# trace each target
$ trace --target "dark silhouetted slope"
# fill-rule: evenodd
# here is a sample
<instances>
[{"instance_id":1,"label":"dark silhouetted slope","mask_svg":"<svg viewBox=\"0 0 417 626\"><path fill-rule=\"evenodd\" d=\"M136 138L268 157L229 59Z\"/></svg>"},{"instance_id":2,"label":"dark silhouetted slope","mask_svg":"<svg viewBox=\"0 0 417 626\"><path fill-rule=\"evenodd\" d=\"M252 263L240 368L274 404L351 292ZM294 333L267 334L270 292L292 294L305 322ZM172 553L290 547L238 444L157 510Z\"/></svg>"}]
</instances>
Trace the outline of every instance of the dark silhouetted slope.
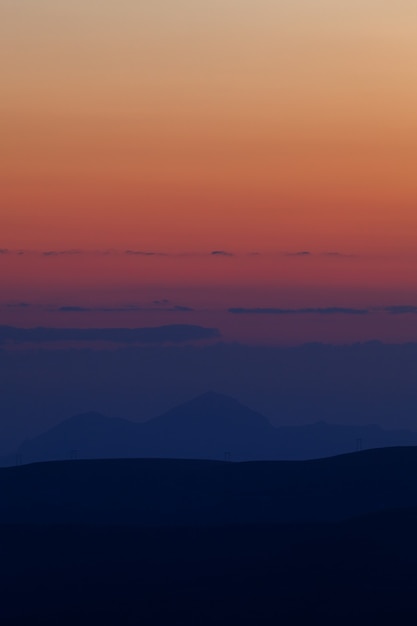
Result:
<instances>
[{"instance_id":1,"label":"dark silhouetted slope","mask_svg":"<svg viewBox=\"0 0 417 626\"><path fill-rule=\"evenodd\" d=\"M151 528L67 525L63 526L0 526L1 584L0 622L4 626L31 626L35 624L69 626L115 626L182 624L186 626L250 626L316 624L321 626L386 624L413 625L417 622L415 593L417 582L417 509L385 512L334 524L238 525L224 527Z\"/></svg>"},{"instance_id":2,"label":"dark silhouetted slope","mask_svg":"<svg viewBox=\"0 0 417 626\"><path fill-rule=\"evenodd\" d=\"M322 421L295 427L281 427L277 429L276 458L297 460L319 458L344 454L360 449L368 449L405 446L417 446L417 433L405 430L385 430L378 425L332 424Z\"/></svg>"},{"instance_id":3,"label":"dark silhouetted slope","mask_svg":"<svg viewBox=\"0 0 417 626\"><path fill-rule=\"evenodd\" d=\"M390 448L307 462L265 462L235 463L177 460L118 460L45 463L0 470L0 523L24 523L37 522L159 525L194 524L266 523L338 520L387 509L417 506L417 448Z\"/></svg>"},{"instance_id":4,"label":"dark silhouetted slope","mask_svg":"<svg viewBox=\"0 0 417 626\"><path fill-rule=\"evenodd\" d=\"M0 618L1 626L74 626L164 626L171 623L186 626L261 626L310 624L324 626L368 626L372 624L416 625L417 619L415 592L417 585L417 448L395 448L365 452L311 462L260 462L238 464L206 461L142 460L70 461L38 464L0 470L0 584L2 591Z\"/></svg>"}]
</instances>

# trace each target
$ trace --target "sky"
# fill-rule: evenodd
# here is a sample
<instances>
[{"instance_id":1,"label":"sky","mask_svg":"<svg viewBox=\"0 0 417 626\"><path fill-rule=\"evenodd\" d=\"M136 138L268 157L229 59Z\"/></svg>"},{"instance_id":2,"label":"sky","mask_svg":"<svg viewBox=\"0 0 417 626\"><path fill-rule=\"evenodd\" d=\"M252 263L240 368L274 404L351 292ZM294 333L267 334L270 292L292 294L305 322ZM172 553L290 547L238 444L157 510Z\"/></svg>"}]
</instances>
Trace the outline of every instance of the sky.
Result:
<instances>
[{"instance_id":1,"label":"sky","mask_svg":"<svg viewBox=\"0 0 417 626\"><path fill-rule=\"evenodd\" d=\"M0 324L17 327L116 328L180 325L213 330L212 338L255 344L296 344L308 341L349 342L376 339L391 342L416 340L417 212L417 116L417 6L414 1L352 0L211 0L190 0L139 2L132 0L53 0L2 0L0 7Z\"/></svg>"}]
</instances>

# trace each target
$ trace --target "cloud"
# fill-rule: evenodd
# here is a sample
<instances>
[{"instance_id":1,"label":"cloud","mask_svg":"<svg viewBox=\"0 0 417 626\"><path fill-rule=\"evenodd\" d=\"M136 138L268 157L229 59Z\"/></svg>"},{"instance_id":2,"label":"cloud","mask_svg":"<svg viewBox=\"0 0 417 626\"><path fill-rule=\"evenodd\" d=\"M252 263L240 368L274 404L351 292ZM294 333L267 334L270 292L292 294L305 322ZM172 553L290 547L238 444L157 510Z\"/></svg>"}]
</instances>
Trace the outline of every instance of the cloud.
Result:
<instances>
[{"instance_id":1,"label":"cloud","mask_svg":"<svg viewBox=\"0 0 417 626\"><path fill-rule=\"evenodd\" d=\"M93 307L73 305L64 305L54 310L59 312L72 313L107 312L111 313L118 312L129 312L142 311L145 309L143 307L135 306L122 306L118 307L108 306L101 306Z\"/></svg>"},{"instance_id":2,"label":"cloud","mask_svg":"<svg viewBox=\"0 0 417 626\"><path fill-rule=\"evenodd\" d=\"M59 312L89 312L95 309L88 307L73 305L65 305L55 309Z\"/></svg>"},{"instance_id":3,"label":"cloud","mask_svg":"<svg viewBox=\"0 0 417 626\"><path fill-rule=\"evenodd\" d=\"M179 305L176 305L172 307L164 310L172 311L175 312L175 311L180 312L191 312L195 310L191 307Z\"/></svg>"},{"instance_id":4,"label":"cloud","mask_svg":"<svg viewBox=\"0 0 417 626\"><path fill-rule=\"evenodd\" d=\"M268 315L340 315L338 314L347 315L366 315L369 313L369 309L341 307L326 307L322 308L320 307L316 308L312 307L292 309L278 308L250 308L236 307L234 308L229 308L227 312L234 314L245 314Z\"/></svg>"},{"instance_id":5,"label":"cloud","mask_svg":"<svg viewBox=\"0 0 417 626\"><path fill-rule=\"evenodd\" d=\"M206 256L231 258L232 257L250 257L271 256L271 253L262 253L256 250L253 250L236 254L230 251L221 249L215 249L207 253L207 251L187 251L167 252L156 250L126 249L125 250L115 249L53 249L42 251L31 250L27 249L13 250L5 248L0 248L0 254L39 256L52 259L62 257L86 256L105 257L113 256L120 257L120 256L141 258L162 257L170 259L187 258L201 258ZM357 258L357 255L338 252L339 251L328 251L317 253L312 252L309 250L297 250L299 251L281 252L273 253L271 257L278 258L286 257L301 258L314 258L318 257L335 258Z\"/></svg>"},{"instance_id":6,"label":"cloud","mask_svg":"<svg viewBox=\"0 0 417 626\"><path fill-rule=\"evenodd\" d=\"M31 305L30 303L24 302L19 302L15 303L9 303L5 306L8 308L19 309L25 309L30 307Z\"/></svg>"},{"instance_id":7,"label":"cloud","mask_svg":"<svg viewBox=\"0 0 417 626\"><path fill-rule=\"evenodd\" d=\"M221 250L215 250L210 253L211 256L231 257L235 256L234 255L233 253L227 251Z\"/></svg>"},{"instance_id":8,"label":"cloud","mask_svg":"<svg viewBox=\"0 0 417 626\"><path fill-rule=\"evenodd\" d=\"M129 305L123 306L95 306L91 307L87 306L69 305L63 305L54 310L58 312L69 313L88 313L92 312L105 313L115 313L138 312L156 312L160 311L167 312L190 312L195 310L191 307L178 305L166 306L163 300L160 305L150 306Z\"/></svg>"},{"instance_id":9,"label":"cloud","mask_svg":"<svg viewBox=\"0 0 417 626\"><path fill-rule=\"evenodd\" d=\"M81 250L74 249L70 249L68 250L61 250L59 251L55 250L51 250L42 252L42 256L47 257L69 256L79 255L83 253L82 252Z\"/></svg>"},{"instance_id":10,"label":"cloud","mask_svg":"<svg viewBox=\"0 0 417 626\"><path fill-rule=\"evenodd\" d=\"M417 314L417 306L411 305L395 305L391 306L387 306L382 308L383 311L388 313L392 315L415 314Z\"/></svg>"},{"instance_id":11,"label":"cloud","mask_svg":"<svg viewBox=\"0 0 417 626\"><path fill-rule=\"evenodd\" d=\"M322 257L334 259L342 259L355 258L357 255L347 253L343 253L338 251L326 251L318 253L314 253L308 250L300 250L302 251L290 252L285 253L285 256L290 257Z\"/></svg>"},{"instance_id":12,"label":"cloud","mask_svg":"<svg viewBox=\"0 0 417 626\"><path fill-rule=\"evenodd\" d=\"M161 344L170 343L179 344L188 342L220 338L220 331L216 328L210 328L194 325L166 325L155 327L129 328L55 328L47 327L23 328L8 326L0 326L0 344L19 344L35 343L40 344L62 342L108 342L124 344Z\"/></svg>"},{"instance_id":13,"label":"cloud","mask_svg":"<svg viewBox=\"0 0 417 626\"><path fill-rule=\"evenodd\" d=\"M124 253L125 255L130 256L152 257L155 256L169 256L165 253L155 251L151 251L131 250L125 250Z\"/></svg>"},{"instance_id":14,"label":"cloud","mask_svg":"<svg viewBox=\"0 0 417 626\"><path fill-rule=\"evenodd\" d=\"M321 253L321 255L322 256L329 258L344 258L342 259L350 258L354 258L357 256L353 254L343 253L336 251L328 251Z\"/></svg>"}]
</instances>

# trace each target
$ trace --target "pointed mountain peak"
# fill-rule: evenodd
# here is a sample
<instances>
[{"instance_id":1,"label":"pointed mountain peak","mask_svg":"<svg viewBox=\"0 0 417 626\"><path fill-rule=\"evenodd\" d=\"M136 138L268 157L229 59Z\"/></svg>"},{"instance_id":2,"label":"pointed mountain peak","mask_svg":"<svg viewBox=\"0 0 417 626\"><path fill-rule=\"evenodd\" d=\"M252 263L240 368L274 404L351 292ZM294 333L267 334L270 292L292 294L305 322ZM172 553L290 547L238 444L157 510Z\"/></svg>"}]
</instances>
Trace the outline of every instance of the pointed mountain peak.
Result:
<instances>
[{"instance_id":1,"label":"pointed mountain peak","mask_svg":"<svg viewBox=\"0 0 417 626\"><path fill-rule=\"evenodd\" d=\"M243 432L245 428L256 431L273 428L264 416L250 409L232 397L217 392L209 391L190 400L147 422L150 427L168 427L173 431L185 433L200 429L201 434L206 428L214 432L219 429L234 428Z\"/></svg>"},{"instance_id":2,"label":"pointed mountain peak","mask_svg":"<svg viewBox=\"0 0 417 626\"><path fill-rule=\"evenodd\" d=\"M189 401L183 404L182 406L192 405L194 406L199 405L217 409L222 408L240 407L245 408L239 401L232 397L227 395L210 390L200 395L195 397Z\"/></svg>"}]
</instances>

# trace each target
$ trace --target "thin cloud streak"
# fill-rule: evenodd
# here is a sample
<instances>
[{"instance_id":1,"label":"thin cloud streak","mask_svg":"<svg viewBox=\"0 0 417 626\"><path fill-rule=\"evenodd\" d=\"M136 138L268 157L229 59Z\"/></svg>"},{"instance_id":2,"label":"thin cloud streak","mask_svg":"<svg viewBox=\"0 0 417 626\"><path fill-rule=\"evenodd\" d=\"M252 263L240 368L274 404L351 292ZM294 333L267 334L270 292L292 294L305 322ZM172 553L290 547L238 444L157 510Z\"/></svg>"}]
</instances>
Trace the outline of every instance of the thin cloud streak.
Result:
<instances>
[{"instance_id":1,"label":"thin cloud streak","mask_svg":"<svg viewBox=\"0 0 417 626\"><path fill-rule=\"evenodd\" d=\"M232 253L224 250L213 250L210 254L211 256L224 257L231 257L236 256Z\"/></svg>"},{"instance_id":2,"label":"thin cloud streak","mask_svg":"<svg viewBox=\"0 0 417 626\"><path fill-rule=\"evenodd\" d=\"M0 303L0 308L20 311L37 309L52 313L70 313L79 314L102 313L147 313L151 312L162 313L195 313L213 310L209 308L201 309L186 305L177 305L166 299L159 299L149 304L105 305L88 305L66 304L55 306L25 301ZM386 314L392 316L417 315L417 305L403 304L405 305L390 305L365 307L341 307L337 306L323 307L306 307L294 308L272 307L232 307L225 309L226 313L238 315L274 315L278 316L293 315L359 315Z\"/></svg>"},{"instance_id":3,"label":"thin cloud streak","mask_svg":"<svg viewBox=\"0 0 417 626\"><path fill-rule=\"evenodd\" d=\"M328 258L341 259L349 259L358 258L357 255L348 253L343 253L336 251L328 251L320 253L320 256Z\"/></svg>"},{"instance_id":4,"label":"thin cloud streak","mask_svg":"<svg viewBox=\"0 0 417 626\"><path fill-rule=\"evenodd\" d=\"M290 315L366 315L370 313L369 309L342 307L318 307L296 308L298 309L284 308L264 308L258 307L252 308L234 307L228 309L228 313L239 315L244 315L248 314L253 315L275 315L279 316Z\"/></svg>"},{"instance_id":5,"label":"thin cloud streak","mask_svg":"<svg viewBox=\"0 0 417 626\"><path fill-rule=\"evenodd\" d=\"M310 257L314 255L310 252L311 251L305 250L301 251L291 252L287 252L286 251L285 256L290 257Z\"/></svg>"},{"instance_id":6,"label":"thin cloud streak","mask_svg":"<svg viewBox=\"0 0 417 626\"><path fill-rule=\"evenodd\" d=\"M337 251L321 252L316 253L309 250L265 252L254 251L242 252L237 253L229 250L219 249L213 249L210 251L189 251L167 252L156 250L126 249L125 250L109 249L96 250L68 249L53 249L40 251L25 249L14 250L6 248L0 248L0 256L12 255L19 256L26 255L42 257L46 259L52 259L62 257L75 257L84 256L109 257L152 258L210 258L219 257L228 258L232 257L243 258L253 258L257 257L281 259L286 258L299 258L312 259L317 258L340 259L351 259L358 258L358 255L343 253Z\"/></svg>"},{"instance_id":7,"label":"thin cloud streak","mask_svg":"<svg viewBox=\"0 0 417 626\"><path fill-rule=\"evenodd\" d=\"M166 254L166 253L153 251L131 250L125 250L124 253L127 256L151 257L158 256L156 257L161 257L170 256Z\"/></svg>"},{"instance_id":8,"label":"thin cloud streak","mask_svg":"<svg viewBox=\"0 0 417 626\"><path fill-rule=\"evenodd\" d=\"M417 306L411 305L395 305L391 306L386 306L382 308L383 311L392 315L417 314Z\"/></svg>"},{"instance_id":9,"label":"thin cloud streak","mask_svg":"<svg viewBox=\"0 0 417 626\"><path fill-rule=\"evenodd\" d=\"M79 255L83 253L83 251L76 249L72 249L68 250L51 250L42 252L42 256L47 257L51 257L70 256L75 256Z\"/></svg>"},{"instance_id":10,"label":"thin cloud streak","mask_svg":"<svg viewBox=\"0 0 417 626\"><path fill-rule=\"evenodd\" d=\"M69 305L64 305L52 310L57 312L66 313L119 313L142 312L191 312L195 310L191 307L178 305L168 306L155 306L151 307L131 305L123 306L95 306L91 307L87 306Z\"/></svg>"},{"instance_id":11,"label":"thin cloud streak","mask_svg":"<svg viewBox=\"0 0 417 626\"><path fill-rule=\"evenodd\" d=\"M13 309L27 309L31 307L32 306L30 303L26 302L19 302L15 303L8 303L6 304L6 308Z\"/></svg>"}]
</instances>

